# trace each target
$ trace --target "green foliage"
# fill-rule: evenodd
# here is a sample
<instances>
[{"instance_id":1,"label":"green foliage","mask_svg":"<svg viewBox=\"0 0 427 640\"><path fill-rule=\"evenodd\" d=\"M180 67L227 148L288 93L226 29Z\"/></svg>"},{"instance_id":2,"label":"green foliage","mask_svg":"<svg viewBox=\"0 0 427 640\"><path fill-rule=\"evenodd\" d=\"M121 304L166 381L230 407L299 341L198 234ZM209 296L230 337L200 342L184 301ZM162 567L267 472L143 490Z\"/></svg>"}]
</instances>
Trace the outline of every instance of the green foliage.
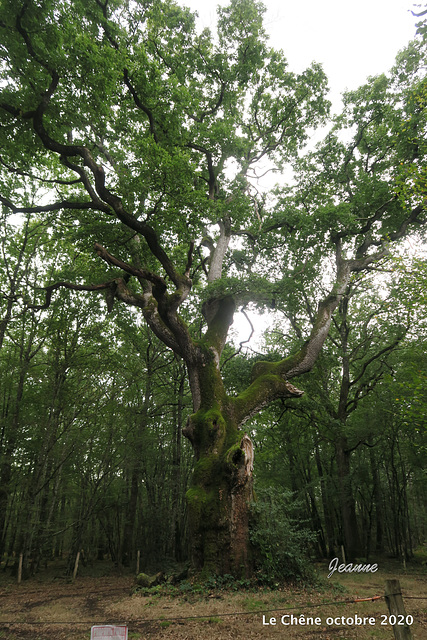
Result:
<instances>
[{"instance_id":1,"label":"green foliage","mask_svg":"<svg viewBox=\"0 0 427 640\"><path fill-rule=\"evenodd\" d=\"M302 525L301 521L293 518L293 514L299 505L293 501L292 492L275 488L257 490L257 501L253 504L254 522L251 531L251 540L259 557L259 579L269 584L274 584L286 581L309 581L313 579L313 572L310 555L310 546L315 540L315 535Z\"/></svg>"},{"instance_id":2,"label":"green foliage","mask_svg":"<svg viewBox=\"0 0 427 640\"><path fill-rule=\"evenodd\" d=\"M306 238L313 244L321 238L327 243L341 237L350 251L354 242L362 244L363 235L369 230L369 241L378 245L390 238L411 210L422 203L426 193L426 177L425 168L427 129L425 102L427 86L423 69L426 52L426 42L418 38L397 56L395 67L389 73L368 79L367 83L356 90L344 94L344 111L334 118L334 127L315 151L308 153L296 163L298 185L295 189L296 201L300 205L288 219L289 223L302 228ZM288 208L292 198L284 189L279 201L283 209ZM308 211L313 212L309 223L306 217Z\"/></svg>"},{"instance_id":3,"label":"green foliage","mask_svg":"<svg viewBox=\"0 0 427 640\"><path fill-rule=\"evenodd\" d=\"M256 581L248 579L238 579L228 573L223 575L214 575L201 580L200 579L194 580L186 579L174 584L173 576L169 577L166 575L164 583L151 587L135 587L133 592L148 596L164 596L190 598L205 598L210 597L212 593L225 592L239 592L247 590L253 590L256 586Z\"/></svg>"},{"instance_id":4,"label":"green foliage","mask_svg":"<svg viewBox=\"0 0 427 640\"><path fill-rule=\"evenodd\" d=\"M213 529L225 528L218 508L222 491L234 495L221 463L233 467L235 454L244 459L229 395L237 394L242 424L246 405L259 412L266 390L283 395L283 380L270 373L245 392L251 380L251 359L231 358L230 344L222 352L234 310L249 303L263 309L275 308L286 319L257 369L271 371L264 363L284 361L281 351L301 350L315 322L319 300L326 300L332 277L327 261L342 249L348 266L366 268L375 252L406 233L409 223L422 222L426 189L426 121L425 40L422 35L399 54L394 68L344 96L344 112L334 118L332 130L314 152L300 154L310 130L328 120L326 75L317 63L299 74L289 70L284 53L270 48L263 24L264 6L255 0L234 0L218 10L217 32L197 32L195 15L172 0L59 0L5 0L0 6L0 147L0 198L3 208L0 278L2 374L0 480L1 543L35 555L56 553L43 531L65 531L61 539L67 551L101 543L118 562L142 540L149 559L184 552L187 525L182 497L187 489L191 458L180 437L191 406L184 365L190 378L194 404L193 446L210 454L195 464L194 485L187 494L201 530L203 516L212 515ZM319 443L319 437L347 436L357 448L357 438L374 436L356 412L356 405L374 389L369 377L372 370L382 384L388 359L373 357L383 335L396 339L404 324L400 318L392 325L385 307L364 322L362 317L373 298L368 286L354 315L359 324L347 342L355 357L350 367L354 383L344 418L336 412L342 361L337 330L314 381L309 384L295 424L272 411L274 437L280 439L286 430L300 446L296 454L286 442L273 441L263 423L257 435L265 468L287 455L275 478L285 478L295 491L308 486L307 506L298 505L299 514L311 509L313 530L320 531L313 452L319 465L331 467L331 444ZM257 504L258 526L253 532L268 580L306 575L301 547L311 539L282 511L292 509L289 496L271 491ZM297 183L261 197L252 183L261 167L279 171L293 161ZM406 397L390 430L393 444L411 419ZM411 388L419 416L424 405L425 380L413 371ZM59 283L68 289L48 300L43 284ZM7 219L12 212L26 216L21 230L13 230ZM368 461L362 457L354 476L363 477ZM401 459L393 450L389 456L391 474ZM85 298L79 289L100 291L103 297ZM210 475L224 484L206 487L202 484ZM216 562L219 554L212 543L210 553ZM157 337L142 328L144 320ZM291 410L285 400L279 411ZM375 406L366 413L378 417ZM362 498L370 501L365 485Z\"/></svg>"},{"instance_id":5,"label":"green foliage","mask_svg":"<svg viewBox=\"0 0 427 640\"><path fill-rule=\"evenodd\" d=\"M50 193L50 199L89 203L87 187L73 172L68 160L44 149L28 121L55 73L59 81L46 107L45 126L51 139L63 144L87 145L98 164L107 167L107 185L134 218L148 220L183 271L189 240L202 237L205 227L230 214L235 228L252 223L253 215L246 174L264 156L278 163L294 155L305 138L307 125L323 121L327 111L325 75L317 65L299 75L287 71L283 54L269 49L262 25L263 7L260 2L236 1L219 10L218 42L208 30L197 34L194 14L171 1L123 3L69 2L53 3L46 0L39 6L36 2L3 3L0 24L3 36L2 105L6 105L1 139L5 176L3 196L8 199L13 191L14 206L21 204L19 188L11 189L11 178L26 175ZM94 240L116 247L129 259L127 232L104 217L103 224L83 207L73 207L73 218L79 220L78 226L67 226L66 232L81 245L85 237L87 252ZM153 268L152 259L144 252L144 263ZM72 157L73 166L81 177L81 166ZM231 162L237 167L232 178L229 169ZM70 218L70 210L59 215L60 219ZM205 197L215 187L215 199Z\"/></svg>"}]
</instances>

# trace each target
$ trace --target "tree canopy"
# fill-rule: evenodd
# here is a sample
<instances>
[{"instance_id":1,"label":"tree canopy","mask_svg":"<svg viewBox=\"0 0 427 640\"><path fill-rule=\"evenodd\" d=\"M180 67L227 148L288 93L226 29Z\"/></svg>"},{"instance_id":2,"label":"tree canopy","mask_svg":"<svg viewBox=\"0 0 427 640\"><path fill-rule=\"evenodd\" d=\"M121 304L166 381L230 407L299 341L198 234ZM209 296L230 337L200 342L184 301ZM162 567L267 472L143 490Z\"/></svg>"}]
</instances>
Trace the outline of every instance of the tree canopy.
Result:
<instances>
[{"instance_id":1,"label":"tree canopy","mask_svg":"<svg viewBox=\"0 0 427 640\"><path fill-rule=\"evenodd\" d=\"M10 296L29 311L47 310L61 289L103 293L110 313L119 302L136 308L158 339L185 362L194 409L183 432L194 448L196 461L192 486L187 494L195 567L222 572L248 569L248 506L252 490L252 443L241 427L254 415L274 400L303 395L289 380L312 370L329 332L333 313L345 296L353 274L372 268L388 254L388 246L425 222L426 164L426 83L423 73L425 41L420 37L398 56L395 69L346 94L343 113L336 117L324 142L313 152L301 154L311 129L327 122L329 108L326 75L317 63L298 75L289 70L283 52L270 47L263 26L263 5L252 0L234 0L218 11L217 31L198 31L194 14L171 1L88 1L7 0L0 9L2 72L0 106L2 115L0 199L5 212L24 215L46 225L52 240L65 238L74 250L43 273L44 282L31 283L30 302L22 301L22 287ZM265 309L287 309L300 331L300 345L274 359L255 361L247 387L236 394L227 391L220 372L221 357L236 310L251 302ZM254 187L254 178L266 167L280 172L288 162L293 164L297 183L262 197ZM313 287L314 275L323 273L325 289Z\"/></svg>"}]
</instances>

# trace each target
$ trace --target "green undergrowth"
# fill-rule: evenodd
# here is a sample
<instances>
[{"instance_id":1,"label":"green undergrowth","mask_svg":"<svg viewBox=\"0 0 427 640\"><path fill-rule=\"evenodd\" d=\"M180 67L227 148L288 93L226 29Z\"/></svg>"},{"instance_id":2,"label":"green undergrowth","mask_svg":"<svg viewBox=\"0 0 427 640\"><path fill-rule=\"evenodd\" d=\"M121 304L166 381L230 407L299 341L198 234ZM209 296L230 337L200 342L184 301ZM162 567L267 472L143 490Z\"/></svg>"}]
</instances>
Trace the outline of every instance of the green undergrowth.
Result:
<instances>
[{"instance_id":1,"label":"green undergrowth","mask_svg":"<svg viewBox=\"0 0 427 640\"><path fill-rule=\"evenodd\" d=\"M271 579L267 574L259 573L250 579L240 579L228 574L221 576L212 576L205 579L186 579L174 584L167 580L152 587L135 586L132 593L156 598L165 597L191 599L196 598L210 598L214 596L220 598L228 593L246 592L251 593L266 593L282 590L285 584L289 587L293 584L296 589L322 589L321 581L312 578L311 583L300 580L294 582L290 581L285 582Z\"/></svg>"},{"instance_id":2,"label":"green undergrowth","mask_svg":"<svg viewBox=\"0 0 427 640\"><path fill-rule=\"evenodd\" d=\"M237 579L230 575L226 574L222 576L212 576L202 580L193 580L189 579L183 580L177 584L172 584L167 581L152 587L146 587L136 586L132 592L145 596L167 596L171 597L188 596L195 596L208 597L213 593L228 592L259 589L260 585L258 581L254 579Z\"/></svg>"}]
</instances>

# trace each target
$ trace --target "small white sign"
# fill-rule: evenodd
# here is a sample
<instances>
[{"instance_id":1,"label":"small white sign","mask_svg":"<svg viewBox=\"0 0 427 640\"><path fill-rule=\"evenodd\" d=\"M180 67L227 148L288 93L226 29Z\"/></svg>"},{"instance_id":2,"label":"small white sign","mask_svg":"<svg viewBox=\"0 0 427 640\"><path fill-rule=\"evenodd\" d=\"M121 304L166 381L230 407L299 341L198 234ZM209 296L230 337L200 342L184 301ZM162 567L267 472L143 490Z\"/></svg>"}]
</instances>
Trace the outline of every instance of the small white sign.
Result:
<instances>
[{"instance_id":1,"label":"small white sign","mask_svg":"<svg viewBox=\"0 0 427 640\"><path fill-rule=\"evenodd\" d=\"M117 639L124 640L128 640L128 630L127 626L103 625L93 626L91 629L91 640L112 640Z\"/></svg>"}]
</instances>

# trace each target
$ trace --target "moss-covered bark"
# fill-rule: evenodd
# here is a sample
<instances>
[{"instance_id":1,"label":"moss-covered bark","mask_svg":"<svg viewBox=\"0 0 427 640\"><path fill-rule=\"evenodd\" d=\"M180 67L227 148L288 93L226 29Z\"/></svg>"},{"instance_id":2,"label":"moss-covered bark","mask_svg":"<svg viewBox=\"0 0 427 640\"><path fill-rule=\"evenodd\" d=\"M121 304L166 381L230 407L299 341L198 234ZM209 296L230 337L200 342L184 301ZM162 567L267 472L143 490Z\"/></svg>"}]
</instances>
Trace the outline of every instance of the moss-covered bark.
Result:
<instances>
[{"instance_id":1,"label":"moss-covered bark","mask_svg":"<svg viewBox=\"0 0 427 640\"><path fill-rule=\"evenodd\" d=\"M248 532L250 502L252 498L252 468L247 463L247 456L242 447L243 436L219 414L214 418L200 412L193 417L198 420L200 429L205 427L207 436L204 440L204 446L199 449L199 456L195 466L191 487L187 493L187 497L192 545L192 560L195 568L208 574L215 573L221 574L248 575L251 571Z\"/></svg>"},{"instance_id":2,"label":"moss-covered bark","mask_svg":"<svg viewBox=\"0 0 427 640\"><path fill-rule=\"evenodd\" d=\"M234 398L227 397L220 374L219 361L235 308L235 302L231 296L210 300L204 304L203 311L208 328L201 341L193 341L187 362L195 410L184 431L194 447L196 461L192 483L187 495L193 566L203 573L246 575L252 573L249 542L249 510L252 497L252 469L253 449L249 437L240 429L246 420L278 397L299 397L304 393L288 382L289 372L304 371L311 366L320 349L329 327L332 312L339 300L339 295L334 293L319 309L318 321L309 340L299 353L279 362L258 362L254 367L251 385ZM351 272L344 269L346 276Z\"/></svg>"},{"instance_id":3,"label":"moss-covered bark","mask_svg":"<svg viewBox=\"0 0 427 640\"><path fill-rule=\"evenodd\" d=\"M192 563L195 569L207 575L230 573L236 575L247 575L251 573L251 566L248 531L250 502L252 498L252 444L248 436L240 431L234 415L233 404L225 394L214 354L206 349L204 361L200 363L198 375L202 392L202 402L200 407L190 418L184 433L191 441L195 452L196 462L190 488L187 493L189 522L192 545Z\"/></svg>"}]
</instances>

